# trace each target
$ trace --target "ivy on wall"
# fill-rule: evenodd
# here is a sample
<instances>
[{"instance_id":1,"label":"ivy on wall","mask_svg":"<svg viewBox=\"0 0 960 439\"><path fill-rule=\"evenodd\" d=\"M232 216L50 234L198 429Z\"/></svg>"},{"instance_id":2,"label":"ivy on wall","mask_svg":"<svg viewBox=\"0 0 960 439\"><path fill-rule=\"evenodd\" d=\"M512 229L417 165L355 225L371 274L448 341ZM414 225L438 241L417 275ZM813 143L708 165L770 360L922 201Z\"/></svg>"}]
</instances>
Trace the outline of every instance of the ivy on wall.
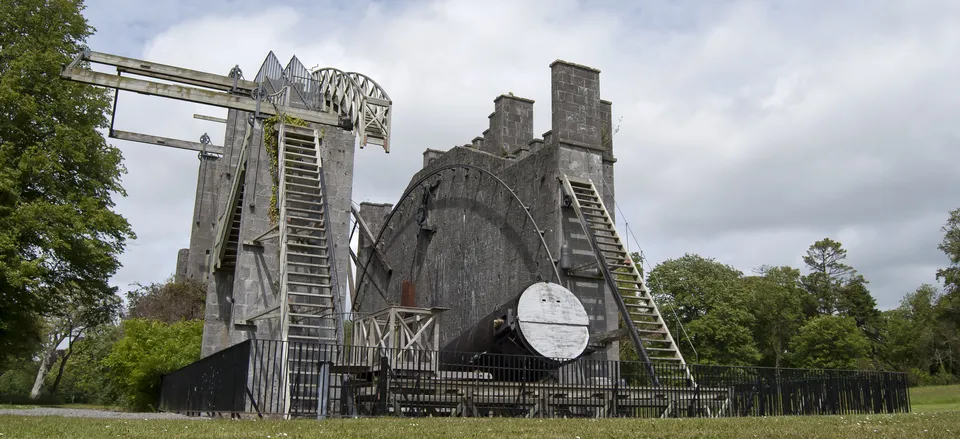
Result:
<instances>
[{"instance_id":1,"label":"ivy on wall","mask_svg":"<svg viewBox=\"0 0 960 439\"><path fill-rule=\"evenodd\" d=\"M264 121L264 142L266 150L269 156L271 165L270 170L272 178L272 192L268 217L273 225L277 224L279 220L278 189L279 181L279 149L278 144L279 140L277 127L281 123L287 125L302 127L307 127L308 125L304 120L287 115L276 115L269 118Z\"/></svg>"}]
</instances>

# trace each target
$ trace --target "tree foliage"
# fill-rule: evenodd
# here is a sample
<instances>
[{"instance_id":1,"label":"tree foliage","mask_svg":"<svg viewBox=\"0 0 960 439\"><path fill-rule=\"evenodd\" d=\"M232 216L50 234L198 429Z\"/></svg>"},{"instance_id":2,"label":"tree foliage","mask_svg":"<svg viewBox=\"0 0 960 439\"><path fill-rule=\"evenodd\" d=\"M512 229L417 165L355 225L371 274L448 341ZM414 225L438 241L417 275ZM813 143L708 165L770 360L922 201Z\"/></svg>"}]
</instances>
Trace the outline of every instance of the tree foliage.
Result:
<instances>
[{"instance_id":1,"label":"tree foliage","mask_svg":"<svg viewBox=\"0 0 960 439\"><path fill-rule=\"evenodd\" d=\"M842 244L829 238L825 238L816 242L809 247L803 259L810 273L802 278L802 282L809 295L806 301L805 311L808 317L833 314L837 310L840 294L840 290L848 278L856 273L853 268L843 263L847 256L847 251L842 248Z\"/></svg>"},{"instance_id":2,"label":"tree foliage","mask_svg":"<svg viewBox=\"0 0 960 439\"><path fill-rule=\"evenodd\" d=\"M821 315L810 320L800 329L795 337L790 341L790 349L794 365L798 367L811 368L838 369L854 369L863 364L861 360L865 359L870 352L870 344L862 332L857 330L855 321L848 317L842 317L830 315Z\"/></svg>"},{"instance_id":3,"label":"tree foliage","mask_svg":"<svg viewBox=\"0 0 960 439\"><path fill-rule=\"evenodd\" d=\"M87 331L103 325L113 323L119 315L121 304L118 296L110 295L92 304L71 301L63 304L61 308L48 312L44 326L46 335L40 355L40 367L30 396L34 399L38 398L47 375L51 371L51 367L59 358L59 366L53 383L50 389L50 394L55 394L66 365L74 352L76 342L83 337ZM78 294L65 294L72 299ZM66 342L66 348L61 350L60 346Z\"/></svg>"},{"instance_id":4,"label":"tree foliage","mask_svg":"<svg viewBox=\"0 0 960 439\"><path fill-rule=\"evenodd\" d=\"M159 397L160 376L192 363L200 358L200 353L203 323L199 320L185 321L169 324L154 320L138 319L130 319L122 322L121 329L123 334L103 363L109 370L109 377L121 396L121 403L134 410L149 410L153 408Z\"/></svg>"},{"instance_id":5,"label":"tree foliage","mask_svg":"<svg viewBox=\"0 0 960 439\"><path fill-rule=\"evenodd\" d=\"M752 276L745 279L751 294L751 302L749 309L755 320L753 335L761 354L760 365L772 367L783 366L789 342L797 332L803 323L803 304L805 295L800 283L800 270L786 266L775 267L764 266L757 270L760 276Z\"/></svg>"},{"instance_id":6,"label":"tree foliage","mask_svg":"<svg viewBox=\"0 0 960 439\"><path fill-rule=\"evenodd\" d=\"M177 280L172 276L164 282L142 285L127 294L128 302L127 318L143 318L171 323L183 320L203 319L206 300L206 285L201 281L190 278Z\"/></svg>"},{"instance_id":7,"label":"tree foliage","mask_svg":"<svg viewBox=\"0 0 960 439\"><path fill-rule=\"evenodd\" d=\"M688 254L680 258L664 261L651 270L648 276L648 284L654 286L664 319L672 330L683 324L695 350L687 343L679 343L685 358L709 364L753 364L761 357L750 331L754 317L748 312L749 292L742 280L742 273L730 266L696 255Z\"/></svg>"},{"instance_id":8,"label":"tree foliage","mask_svg":"<svg viewBox=\"0 0 960 439\"><path fill-rule=\"evenodd\" d=\"M953 293L960 288L960 208L949 212L948 220L941 230L945 234L938 248L949 258L950 266L937 270L937 279L944 283L945 291L949 294Z\"/></svg>"},{"instance_id":9,"label":"tree foliage","mask_svg":"<svg viewBox=\"0 0 960 439\"><path fill-rule=\"evenodd\" d=\"M64 370L59 388L54 397L60 401L86 403L104 405L116 405L119 400L119 393L109 376L109 368L103 363L121 336L120 326L114 325L103 325L88 331L87 335L75 343L74 352L68 366L64 368L63 357L53 365L53 369L60 369ZM46 385L53 389L55 378L48 377Z\"/></svg>"},{"instance_id":10,"label":"tree foliage","mask_svg":"<svg viewBox=\"0 0 960 439\"><path fill-rule=\"evenodd\" d=\"M127 221L113 210L112 194L125 194L119 180L124 170L120 150L107 144L99 130L107 127L110 98L104 89L62 80L59 76L61 66L69 63L93 30L81 14L83 3L77 0L18 0L0 2L0 352L22 351L39 332L37 315L58 307L67 300L95 302L116 292L107 282L119 267L118 257L127 240L135 237Z\"/></svg>"}]
</instances>

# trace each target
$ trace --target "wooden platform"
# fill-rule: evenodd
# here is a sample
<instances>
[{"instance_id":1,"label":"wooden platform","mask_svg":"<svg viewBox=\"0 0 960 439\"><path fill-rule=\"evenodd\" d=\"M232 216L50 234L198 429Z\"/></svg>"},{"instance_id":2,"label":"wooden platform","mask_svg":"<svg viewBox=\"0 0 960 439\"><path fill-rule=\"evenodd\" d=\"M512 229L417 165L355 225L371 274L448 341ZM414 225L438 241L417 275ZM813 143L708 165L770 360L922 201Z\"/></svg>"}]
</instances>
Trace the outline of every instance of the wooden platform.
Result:
<instances>
[{"instance_id":1,"label":"wooden platform","mask_svg":"<svg viewBox=\"0 0 960 439\"><path fill-rule=\"evenodd\" d=\"M480 379L432 379L400 378L387 380L386 386L376 380L352 382L352 392L358 407L370 414L411 414L419 412L425 415L444 416L503 416L550 417L556 416L609 417L626 416L630 410L655 410L661 417L678 416L695 413L699 416L722 416L728 405L731 396L730 389L622 386L582 384L498 382Z\"/></svg>"}]
</instances>

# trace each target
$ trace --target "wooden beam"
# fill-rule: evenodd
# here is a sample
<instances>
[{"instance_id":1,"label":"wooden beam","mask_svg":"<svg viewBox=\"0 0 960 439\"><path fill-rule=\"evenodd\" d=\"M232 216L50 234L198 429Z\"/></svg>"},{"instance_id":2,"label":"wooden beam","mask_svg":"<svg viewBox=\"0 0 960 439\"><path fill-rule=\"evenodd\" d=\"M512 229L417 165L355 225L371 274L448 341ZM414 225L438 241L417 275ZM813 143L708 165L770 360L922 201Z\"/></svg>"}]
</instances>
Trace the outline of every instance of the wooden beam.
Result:
<instances>
[{"instance_id":1,"label":"wooden beam","mask_svg":"<svg viewBox=\"0 0 960 439\"><path fill-rule=\"evenodd\" d=\"M206 145L199 142L195 142L131 132L119 130L112 130L110 133L110 138L148 144L188 150L200 152L204 152L222 155L224 154L224 147L210 144Z\"/></svg>"},{"instance_id":2,"label":"wooden beam","mask_svg":"<svg viewBox=\"0 0 960 439\"><path fill-rule=\"evenodd\" d=\"M214 74L141 60L98 52L90 51L85 58L91 62L118 67L124 72L174 81L186 80L197 85L229 90L233 88L234 80L230 76ZM248 92L257 88L257 83L239 78L237 82L237 88Z\"/></svg>"},{"instance_id":3,"label":"wooden beam","mask_svg":"<svg viewBox=\"0 0 960 439\"><path fill-rule=\"evenodd\" d=\"M134 92L142 94L163 97L190 102L249 112L255 112L257 108L257 101L247 96L236 95L193 87L160 83L108 74L85 69L67 67L60 75L66 79L87 84ZM259 112L265 115L275 115L282 113L310 122L334 126L339 126L339 116L329 113L322 113L286 106L276 106L268 102L261 102Z\"/></svg>"},{"instance_id":4,"label":"wooden beam","mask_svg":"<svg viewBox=\"0 0 960 439\"><path fill-rule=\"evenodd\" d=\"M227 123L227 119L199 114L195 114L192 116L196 119L204 120L212 122L223 123Z\"/></svg>"}]
</instances>

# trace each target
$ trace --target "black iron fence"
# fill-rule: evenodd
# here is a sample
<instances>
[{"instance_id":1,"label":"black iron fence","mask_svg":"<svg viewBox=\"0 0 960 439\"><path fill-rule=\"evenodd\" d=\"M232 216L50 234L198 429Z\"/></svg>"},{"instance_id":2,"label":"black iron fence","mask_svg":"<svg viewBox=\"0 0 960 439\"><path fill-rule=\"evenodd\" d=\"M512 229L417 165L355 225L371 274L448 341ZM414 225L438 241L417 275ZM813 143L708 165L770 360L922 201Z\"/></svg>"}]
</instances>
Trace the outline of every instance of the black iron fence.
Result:
<instances>
[{"instance_id":1,"label":"black iron fence","mask_svg":"<svg viewBox=\"0 0 960 439\"><path fill-rule=\"evenodd\" d=\"M263 416L305 417L402 416L621 417L710 417L894 413L910 411L906 375L898 372L825 370L687 365L660 362L649 364L583 358L572 360L525 356L325 345L313 343L256 340L240 343L163 377L160 410L190 413L251 413Z\"/></svg>"},{"instance_id":2,"label":"black iron fence","mask_svg":"<svg viewBox=\"0 0 960 439\"><path fill-rule=\"evenodd\" d=\"M161 394L158 408L162 411L170 411L191 414L214 413L242 413L247 411L248 403L253 400L247 396L251 347L254 342L248 340L232 346L161 377Z\"/></svg>"}]
</instances>

